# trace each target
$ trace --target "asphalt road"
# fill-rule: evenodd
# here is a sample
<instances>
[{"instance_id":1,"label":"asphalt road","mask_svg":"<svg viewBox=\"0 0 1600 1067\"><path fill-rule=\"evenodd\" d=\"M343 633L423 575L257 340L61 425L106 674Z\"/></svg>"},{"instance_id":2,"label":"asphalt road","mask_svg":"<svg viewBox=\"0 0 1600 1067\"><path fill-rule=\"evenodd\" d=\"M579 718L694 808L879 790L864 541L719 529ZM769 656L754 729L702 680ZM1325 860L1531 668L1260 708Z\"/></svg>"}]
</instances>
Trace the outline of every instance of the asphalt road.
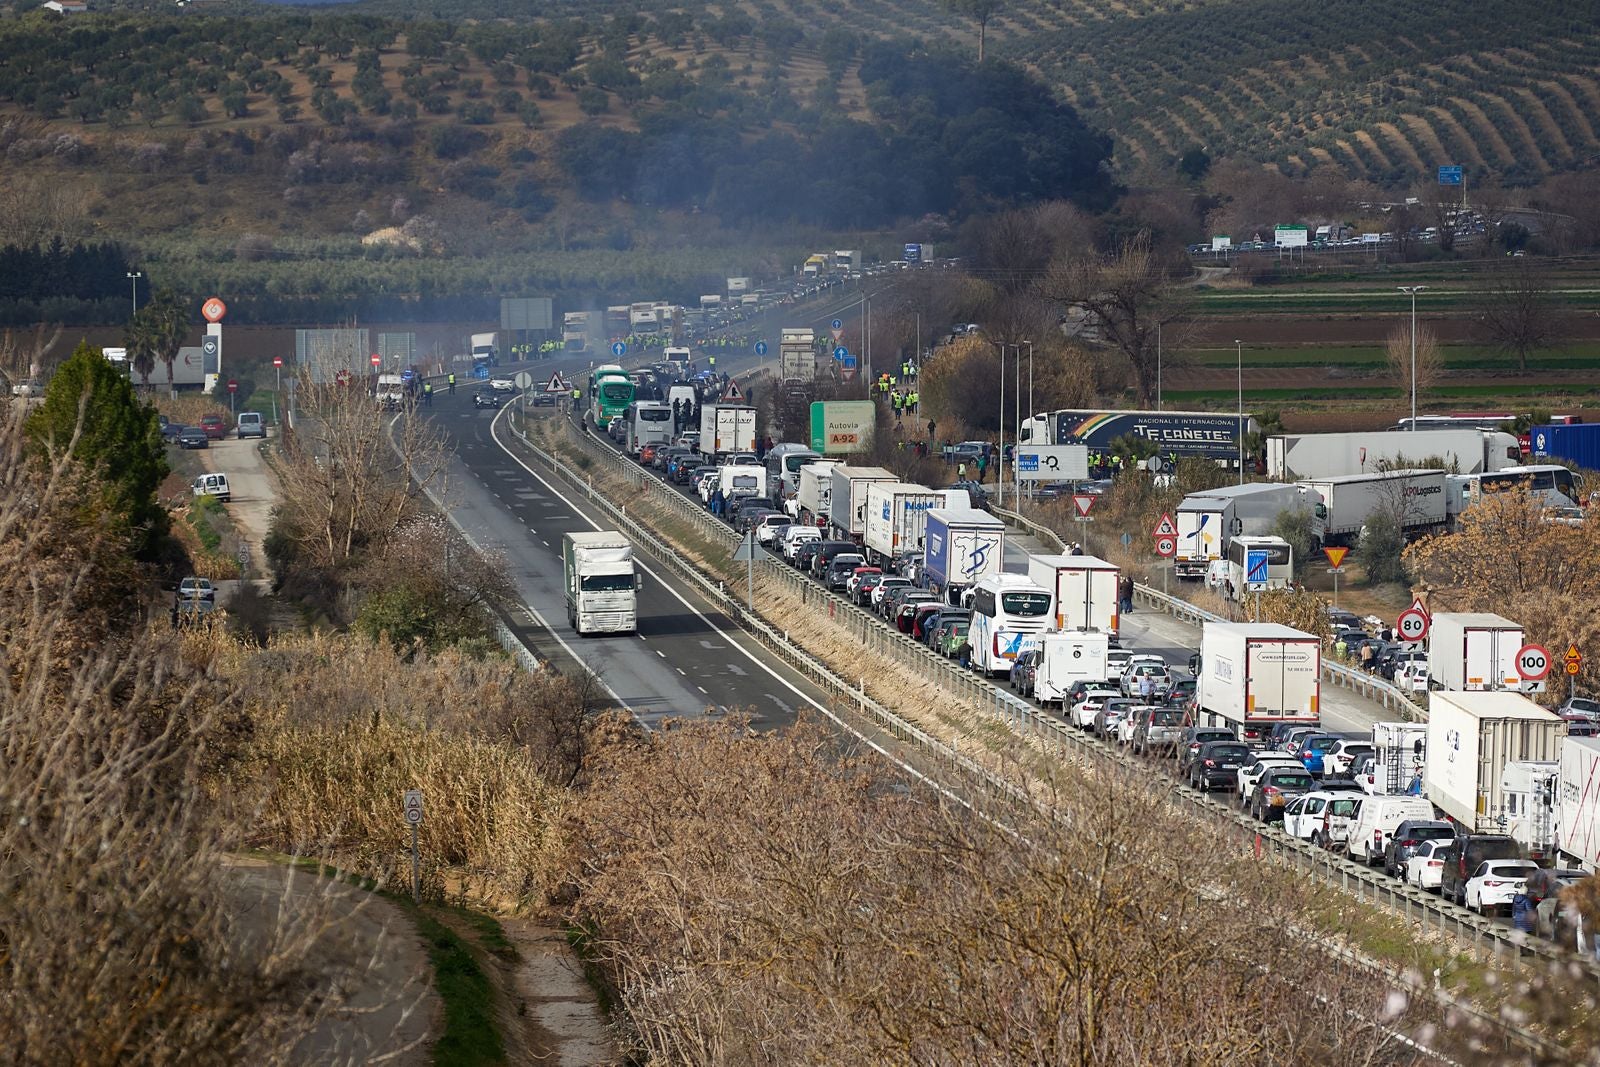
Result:
<instances>
[{"instance_id":1,"label":"asphalt road","mask_svg":"<svg viewBox=\"0 0 1600 1067\"><path fill-rule=\"evenodd\" d=\"M473 408L470 389L459 387L457 395L436 394L433 407L421 409L451 438L457 454L438 500L476 546L502 550L519 596L528 607L530 627L517 628L543 658L569 665L578 661L595 673L617 702L651 728L667 717L693 717L741 712L750 715L755 729L768 729L790 723L803 705L824 706L826 697L803 679L774 661L721 614L644 553L639 554L644 583L639 597L639 635L578 637L568 625L561 584L560 542L566 531L606 529L605 519L560 482L537 472L510 447L513 439L500 410ZM542 374L556 367L575 373L587 364L568 359L538 363Z\"/></svg>"}]
</instances>

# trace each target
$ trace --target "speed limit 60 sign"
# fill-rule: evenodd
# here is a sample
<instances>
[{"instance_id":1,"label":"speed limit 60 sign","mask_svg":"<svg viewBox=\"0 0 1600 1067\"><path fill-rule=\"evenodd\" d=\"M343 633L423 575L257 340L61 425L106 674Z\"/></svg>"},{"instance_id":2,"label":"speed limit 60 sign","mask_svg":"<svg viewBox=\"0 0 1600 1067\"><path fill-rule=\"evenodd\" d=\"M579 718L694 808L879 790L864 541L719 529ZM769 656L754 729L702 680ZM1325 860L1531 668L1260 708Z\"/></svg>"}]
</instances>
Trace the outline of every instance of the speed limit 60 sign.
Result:
<instances>
[{"instance_id":1,"label":"speed limit 60 sign","mask_svg":"<svg viewBox=\"0 0 1600 1067\"><path fill-rule=\"evenodd\" d=\"M1530 643L1523 646L1516 654L1515 665L1519 677L1526 681L1535 682L1545 679L1551 668L1552 662L1550 652L1538 644Z\"/></svg>"}]
</instances>

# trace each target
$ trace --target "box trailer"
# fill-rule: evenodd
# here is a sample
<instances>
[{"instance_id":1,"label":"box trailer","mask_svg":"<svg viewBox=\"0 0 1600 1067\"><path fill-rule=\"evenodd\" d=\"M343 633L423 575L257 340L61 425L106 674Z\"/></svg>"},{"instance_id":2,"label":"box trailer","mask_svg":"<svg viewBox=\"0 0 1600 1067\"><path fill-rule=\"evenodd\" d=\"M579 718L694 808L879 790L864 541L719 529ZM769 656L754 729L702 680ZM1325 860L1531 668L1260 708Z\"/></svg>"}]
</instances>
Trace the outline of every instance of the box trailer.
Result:
<instances>
[{"instance_id":1,"label":"box trailer","mask_svg":"<svg viewBox=\"0 0 1600 1067\"><path fill-rule=\"evenodd\" d=\"M1119 627L1117 588L1120 578L1120 569L1109 561L1086 555L1029 555L1027 573L1032 581L1053 593L1055 598L1055 613L1052 629L1064 631L1094 631L1116 635Z\"/></svg>"},{"instance_id":2,"label":"box trailer","mask_svg":"<svg viewBox=\"0 0 1600 1067\"><path fill-rule=\"evenodd\" d=\"M1107 678L1110 635L1100 632L1053 632L1044 634L1038 640L1039 660L1035 675L1034 698L1044 705L1063 703L1067 692L1077 681L1102 682Z\"/></svg>"},{"instance_id":3,"label":"box trailer","mask_svg":"<svg viewBox=\"0 0 1600 1067\"><path fill-rule=\"evenodd\" d=\"M755 450L756 411L753 407L741 405L703 404L700 408L701 422L698 448L702 455L713 461L717 456L743 452L752 454Z\"/></svg>"},{"instance_id":4,"label":"box trailer","mask_svg":"<svg viewBox=\"0 0 1600 1067\"><path fill-rule=\"evenodd\" d=\"M1480 612L1440 612L1431 616L1428 637L1429 682L1441 689L1460 691L1507 690L1520 692L1540 692L1545 683L1523 681L1516 670L1516 654L1526 644L1523 626L1496 614Z\"/></svg>"},{"instance_id":5,"label":"box trailer","mask_svg":"<svg viewBox=\"0 0 1600 1067\"><path fill-rule=\"evenodd\" d=\"M799 385L810 384L815 380L817 363L813 331L805 328L782 328L780 335L780 380L787 385Z\"/></svg>"},{"instance_id":6,"label":"box trailer","mask_svg":"<svg viewBox=\"0 0 1600 1067\"><path fill-rule=\"evenodd\" d=\"M1600 737L1563 737L1560 748L1560 763L1557 790L1557 850L1590 873L1600 873Z\"/></svg>"},{"instance_id":7,"label":"box trailer","mask_svg":"<svg viewBox=\"0 0 1600 1067\"><path fill-rule=\"evenodd\" d=\"M884 561L904 554L919 553L923 550L927 511L946 504L943 492L916 484L899 482L881 482L867 484L863 542L869 551L869 557Z\"/></svg>"},{"instance_id":8,"label":"box trailer","mask_svg":"<svg viewBox=\"0 0 1600 1067\"><path fill-rule=\"evenodd\" d=\"M963 589L1002 572L1006 526L992 515L970 508L935 507L927 512L924 540L924 576L928 587L950 599L952 591Z\"/></svg>"},{"instance_id":9,"label":"box trailer","mask_svg":"<svg viewBox=\"0 0 1600 1067\"><path fill-rule=\"evenodd\" d=\"M1510 761L1557 761L1567 725L1560 717L1518 693L1437 691L1431 695L1423 780L1424 793L1432 803L1471 832L1497 833L1513 813L1507 811L1503 781L1504 770Z\"/></svg>"},{"instance_id":10,"label":"box trailer","mask_svg":"<svg viewBox=\"0 0 1600 1067\"><path fill-rule=\"evenodd\" d=\"M1298 483L1316 493L1324 506L1323 537L1328 544L1347 544L1353 542L1371 516L1385 512L1394 515L1408 535L1414 536L1446 526L1447 515L1444 471L1433 469L1408 469L1388 472L1303 480Z\"/></svg>"},{"instance_id":11,"label":"box trailer","mask_svg":"<svg viewBox=\"0 0 1600 1067\"><path fill-rule=\"evenodd\" d=\"M1317 637L1277 623L1202 623L1201 666L1196 695L1198 724L1231 727L1243 741L1264 741L1278 722L1313 724L1320 722L1321 644Z\"/></svg>"},{"instance_id":12,"label":"box trailer","mask_svg":"<svg viewBox=\"0 0 1600 1067\"><path fill-rule=\"evenodd\" d=\"M1180 579L1203 579L1212 562L1226 557L1228 544L1233 537L1267 535L1274 531L1280 515L1308 513L1311 517L1313 539L1321 540L1322 525L1317 513L1320 500L1305 486L1268 483L1253 483L1190 494L1180 503L1175 518L1178 534L1174 571Z\"/></svg>"},{"instance_id":13,"label":"box trailer","mask_svg":"<svg viewBox=\"0 0 1600 1067\"><path fill-rule=\"evenodd\" d=\"M898 482L900 478L882 467L864 467L841 464L833 468L830 507L830 524L846 539L863 537L865 530L866 488L873 483Z\"/></svg>"},{"instance_id":14,"label":"box trailer","mask_svg":"<svg viewBox=\"0 0 1600 1067\"><path fill-rule=\"evenodd\" d=\"M1277 435L1267 439L1267 477L1287 481L1328 478L1379 472L1385 469L1419 469L1436 462L1460 475L1499 470L1520 463L1520 447L1515 435L1500 431L1467 428L1455 429Z\"/></svg>"},{"instance_id":15,"label":"box trailer","mask_svg":"<svg viewBox=\"0 0 1600 1067\"><path fill-rule=\"evenodd\" d=\"M797 474L796 494L791 502L793 506L792 515L800 522L825 526L831 507L833 470L841 464L834 461L813 461L801 467Z\"/></svg>"},{"instance_id":16,"label":"box trailer","mask_svg":"<svg viewBox=\"0 0 1600 1067\"><path fill-rule=\"evenodd\" d=\"M1587 470L1600 470L1600 424L1553 424L1535 427L1530 430L1529 437L1531 456L1544 462L1567 461Z\"/></svg>"},{"instance_id":17,"label":"box trailer","mask_svg":"<svg viewBox=\"0 0 1600 1067\"><path fill-rule=\"evenodd\" d=\"M563 534L562 548L564 592L569 622L577 634L637 632L637 590L639 586L631 543L617 531L590 531Z\"/></svg>"}]
</instances>

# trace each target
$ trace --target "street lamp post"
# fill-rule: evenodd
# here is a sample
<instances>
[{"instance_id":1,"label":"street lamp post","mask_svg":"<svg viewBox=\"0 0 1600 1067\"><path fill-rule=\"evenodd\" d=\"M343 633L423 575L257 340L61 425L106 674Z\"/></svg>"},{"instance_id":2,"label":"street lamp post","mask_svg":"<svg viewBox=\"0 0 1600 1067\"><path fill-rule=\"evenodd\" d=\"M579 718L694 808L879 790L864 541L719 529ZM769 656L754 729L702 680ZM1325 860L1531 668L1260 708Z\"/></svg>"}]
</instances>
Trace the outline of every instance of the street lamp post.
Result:
<instances>
[{"instance_id":1,"label":"street lamp post","mask_svg":"<svg viewBox=\"0 0 1600 1067\"><path fill-rule=\"evenodd\" d=\"M1242 485L1244 481L1244 424L1242 376L1242 340L1236 339L1236 353L1238 373L1238 484Z\"/></svg>"},{"instance_id":2,"label":"street lamp post","mask_svg":"<svg viewBox=\"0 0 1600 1067\"><path fill-rule=\"evenodd\" d=\"M1161 323L1157 322L1157 409L1159 413L1162 409L1162 328Z\"/></svg>"},{"instance_id":3,"label":"street lamp post","mask_svg":"<svg viewBox=\"0 0 1600 1067\"><path fill-rule=\"evenodd\" d=\"M1003 421L1004 405L1004 367L1006 346L1002 343L998 345L1000 352L1000 372L999 376L1000 386L999 409L999 450L996 457L997 467L997 481L998 503L1002 508L1004 504L1004 488L1003 467L1004 445L1004 425Z\"/></svg>"},{"instance_id":4,"label":"street lamp post","mask_svg":"<svg viewBox=\"0 0 1600 1067\"><path fill-rule=\"evenodd\" d=\"M142 272L134 271L136 272L126 272L126 276L130 279L132 290L132 297L133 313L135 317L137 313L137 288L138 280L143 277Z\"/></svg>"},{"instance_id":5,"label":"street lamp post","mask_svg":"<svg viewBox=\"0 0 1600 1067\"><path fill-rule=\"evenodd\" d=\"M1020 432L1021 422L1020 417L1021 399L1020 379L1021 357L1021 344L1013 344L1017 351L1014 364L1015 386L1014 448L1020 444ZM1013 462L1012 469L1014 481L1014 500L1019 506L1022 498L1020 490L1020 476L1015 462Z\"/></svg>"},{"instance_id":6,"label":"street lamp post","mask_svg":"<svg viewBox=\"0 0 1600 1067\"><path fill-rule=\"evenodd\" d=\"M1417 430L1417 369L1416 365L1417 349L1416 294L1428 287L1419 285L1417 286L1398 286L1398 290L1410 296L1411 304L1410 384L1411 400L1411 418L1410 431Z\"/></svg>"}]
</instances>

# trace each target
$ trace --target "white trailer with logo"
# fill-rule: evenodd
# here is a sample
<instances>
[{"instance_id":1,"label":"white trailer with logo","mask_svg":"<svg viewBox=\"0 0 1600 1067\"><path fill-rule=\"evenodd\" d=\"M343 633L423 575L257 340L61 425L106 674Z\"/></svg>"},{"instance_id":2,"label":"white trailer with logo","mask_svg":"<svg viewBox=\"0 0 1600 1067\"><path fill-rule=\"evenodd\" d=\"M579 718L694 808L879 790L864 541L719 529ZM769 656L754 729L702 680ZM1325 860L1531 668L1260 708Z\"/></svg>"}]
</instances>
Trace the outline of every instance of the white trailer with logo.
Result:
<instances>
[{"instance_id":1,"label":"white trailer with logo","mask_svg":"<svg viewBox=\"0 0 1600 1067\"><path fill-rule=\"evenodd\" d=\"M1198 725L1231 727L1243 741L1264 741L1278 722L1317 725L1320 719L1321 643L1316 636L1276 623L1230 623L1206 622L1202 624L1201 661L1196 697Z\"/></svg>"},{"instance_id":2,"label":"white trailer with logo","mask_svg":"<svg viewBox=\"0 0 1600 1067\"><path fill-rule=\"evenodd\" d=\"M869 552L869 558L887 561L903 554L914 553L920 554L923 548L928 510L945 506L944 492L919 485L899 482L876 482L867 484L863 541Z\"/></svg>"},{"instance_id":3,"label":"white trailer with logo","mask_svg":"<svg viewBox=\"0 0 1600 1067\"><path fill-rule=\"evenodd\" d=\"M1096 557L1084 555L1029 555L1028 574L1032 581L1052 592L1056 601L1052 629L1063 631L1094 631L1114 635L1118 632L1120 622L1117 589L1121 574L1117 565Z\"/></svg>"},{"instance_id":4,"label":"white trailer with logo","mask_svg":"<svg viewBox=\"0 0 1600 1067\"><path fill-rule=\"evenodd\" d=\"M1430 700L1423 788L1429 800L1465 828L1465 832L1499 833L1517 812L1508 811L1504 777L1508 763L1523 761L1557 761L1567 724L1557 715L1516 692L1434 692Z\"/></svg>"}]
</instances>

